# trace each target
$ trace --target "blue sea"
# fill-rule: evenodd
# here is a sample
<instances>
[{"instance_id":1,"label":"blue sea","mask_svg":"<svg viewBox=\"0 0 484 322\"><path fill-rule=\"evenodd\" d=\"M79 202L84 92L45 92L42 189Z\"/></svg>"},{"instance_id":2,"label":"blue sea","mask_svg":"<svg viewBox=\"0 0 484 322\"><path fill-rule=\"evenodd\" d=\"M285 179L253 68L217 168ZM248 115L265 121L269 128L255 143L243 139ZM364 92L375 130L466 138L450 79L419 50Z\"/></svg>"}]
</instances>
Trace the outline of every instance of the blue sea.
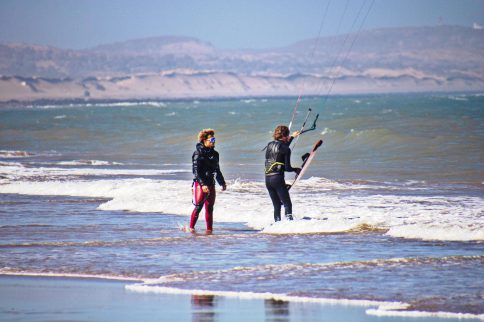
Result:
<instances>
[{"instance_id":1,"label":"blue sea","mask_svg":"<svg viewBox=\"0 0 484 322\"><path fill-rule=\"evenodd\" d=\"M143 281L125 286L128 292L230 296L292 302L335 303L367 307L367 314L376 316L435 317L454 319L484 319L484 94L404 94L302 98L291 130L300 130L308 110L312 109L307 126L319 115L315 130L303 134L293 147L292 166L300 166L302 156L319 138L324 141L304 177L291 191L295 221L273 222L272 205L264 185L264 149L276 125L289 123L297 99L291 98L128 102L9 106L0 108L0 274L20 275L98 277ZM199 131L204 128L215 128L222 169L228 184L227 192L218 188L214 217L214 232L206 235L203 212L193 234L185 231L192 208L191 183L191 158ZM293 175L288 173L286 180L291 183Z\"/></svg>"}]
</instances>

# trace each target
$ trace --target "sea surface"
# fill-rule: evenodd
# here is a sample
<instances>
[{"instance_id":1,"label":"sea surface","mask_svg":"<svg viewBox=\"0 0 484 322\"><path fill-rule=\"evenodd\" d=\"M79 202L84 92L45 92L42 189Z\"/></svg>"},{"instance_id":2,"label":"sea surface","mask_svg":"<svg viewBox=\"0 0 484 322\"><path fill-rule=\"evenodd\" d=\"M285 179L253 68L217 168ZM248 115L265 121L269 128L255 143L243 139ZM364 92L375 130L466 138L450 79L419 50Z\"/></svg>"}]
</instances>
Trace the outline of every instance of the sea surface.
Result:
<instances>
[{"instance_id":1,"label":"sea surface","mask_svg":"<svg viewBox=\"0 0 484 322\"><path fill-rule=\"evenodd\" d=\"M300 130L309 109L308 128L319 113L315 130L302 134L293 147L292 166L301 165L301 157L320 138L324 142L303 179L291 189L295 220L274 223L271 203L264 185L264 149L276 125L289 123L296 99L263 99L129 102L17 106L0 108L0 274L101 277L144 281L127 285L128 292L233 296L293 302L338 303L368 307L367 315L484 319L484 94L420 94L416 95L385 95L302 98L291 130ZM194 234L185 231L192 208L191 185L191 158L199 131L204 128L215 128L222 169L228 184L227 191L217 190L213 234L206 234L203 211ZM292 182L293 174L286 174L286 182Z\"/></svg>"}]
</instances>

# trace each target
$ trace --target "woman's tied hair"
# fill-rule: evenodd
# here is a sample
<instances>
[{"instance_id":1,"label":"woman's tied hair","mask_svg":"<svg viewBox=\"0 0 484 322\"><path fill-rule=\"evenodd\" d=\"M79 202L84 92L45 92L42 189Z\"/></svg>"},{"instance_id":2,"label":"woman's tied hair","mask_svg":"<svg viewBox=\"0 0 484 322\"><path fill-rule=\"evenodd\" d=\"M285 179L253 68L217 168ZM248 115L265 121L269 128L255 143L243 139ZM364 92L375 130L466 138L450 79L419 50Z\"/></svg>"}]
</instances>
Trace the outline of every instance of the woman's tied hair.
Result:
<instances>
[{"instance_id":1,"label":"woman's tied hair","mask_svg":"<svg viewBox=\"0 0 484 322\"><path fill-rule=\"evenodd\" d=\"M283 125L280 125L276 127L273 134L273 138L276 140L279 140L289 135L289 129L287 126Z\"/></svg>"},{"instance_id":2,"label":"woman's tied hair","mask_svg":"<svg viewBox=\"0 0 484 322\"><path fill-rule=\"evenodd\" d=\"M200 143L207 139L209 136L214 137L214 135L215 131L212 129L204 129L200 131L198 135L198 140Z\"/></svg>"}]
</instances>

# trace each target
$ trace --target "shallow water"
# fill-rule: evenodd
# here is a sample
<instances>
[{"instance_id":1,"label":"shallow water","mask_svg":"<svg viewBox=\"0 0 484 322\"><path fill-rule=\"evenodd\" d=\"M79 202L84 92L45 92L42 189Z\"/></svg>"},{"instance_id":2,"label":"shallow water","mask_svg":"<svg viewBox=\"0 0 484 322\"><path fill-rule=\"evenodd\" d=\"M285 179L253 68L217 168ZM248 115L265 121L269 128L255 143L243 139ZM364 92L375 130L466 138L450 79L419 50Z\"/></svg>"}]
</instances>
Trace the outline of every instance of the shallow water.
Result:
<instances>
[{"instance_id":1,"label":"shallow water","mask_svg":"<svg viewBox=\"0 0 484 322\"><path fill-rule=\"evenodd\" d=\"M269 293L302 299L329 299L399 303L404 312L416 311L484 314L484 274L482 171L484 97L479 95L332 97L324 108L318 107L318 99L306 99L296 120L301 124L307 105L320 114L317 130L303 135L295 147L292 164L299 165L297 155L302 154L320 137L325 141L306 177L291 192L297 221L272 224L272 207L264 187L262 174L263 154L261 150L270 139L270 132L275 125L288 121L294 101L289 99L134 103L103 105L43 106L0 110L0 273L15 273L130 277L147 280L148 284L132 287L131 291L171 292L176 290L216 292ZM215 213L215 232L211 235L205 234L202 214L195 235L179 229L187 225L192 206L190 192L191 179L190 158L198 130L205 127L215 127L222 169L229 184L226 192L218 191Z\"/></svg>"}]
</instances>

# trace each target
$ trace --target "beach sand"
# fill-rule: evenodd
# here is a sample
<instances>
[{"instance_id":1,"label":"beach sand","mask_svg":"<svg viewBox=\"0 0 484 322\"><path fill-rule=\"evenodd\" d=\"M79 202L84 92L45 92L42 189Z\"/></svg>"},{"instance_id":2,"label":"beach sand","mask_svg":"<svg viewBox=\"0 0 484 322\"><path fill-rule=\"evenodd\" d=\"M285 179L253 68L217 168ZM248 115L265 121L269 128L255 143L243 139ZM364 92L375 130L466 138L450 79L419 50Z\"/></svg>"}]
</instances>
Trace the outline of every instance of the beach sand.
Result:
<instances>
[{"instance_id":1,"label":"beach sand","mask_svg":"<svg viewBox=\"0 0 484 322\"><path fill-rule=\"evenodd\" d=\"M84 278L49 277L37 276L16 276L2 275L0 279L0 321L174 321L178 322L187 321L361 321L424 321L428 322L441 321L453 321L453 319L395 317L381 317L366 315L366 307L310 303L294 303L272 300L253 300L214 296L201 296L181 294L150 294L133 292L126 289L126 285L135 282Z\"/></svg>"}]
</instances>

